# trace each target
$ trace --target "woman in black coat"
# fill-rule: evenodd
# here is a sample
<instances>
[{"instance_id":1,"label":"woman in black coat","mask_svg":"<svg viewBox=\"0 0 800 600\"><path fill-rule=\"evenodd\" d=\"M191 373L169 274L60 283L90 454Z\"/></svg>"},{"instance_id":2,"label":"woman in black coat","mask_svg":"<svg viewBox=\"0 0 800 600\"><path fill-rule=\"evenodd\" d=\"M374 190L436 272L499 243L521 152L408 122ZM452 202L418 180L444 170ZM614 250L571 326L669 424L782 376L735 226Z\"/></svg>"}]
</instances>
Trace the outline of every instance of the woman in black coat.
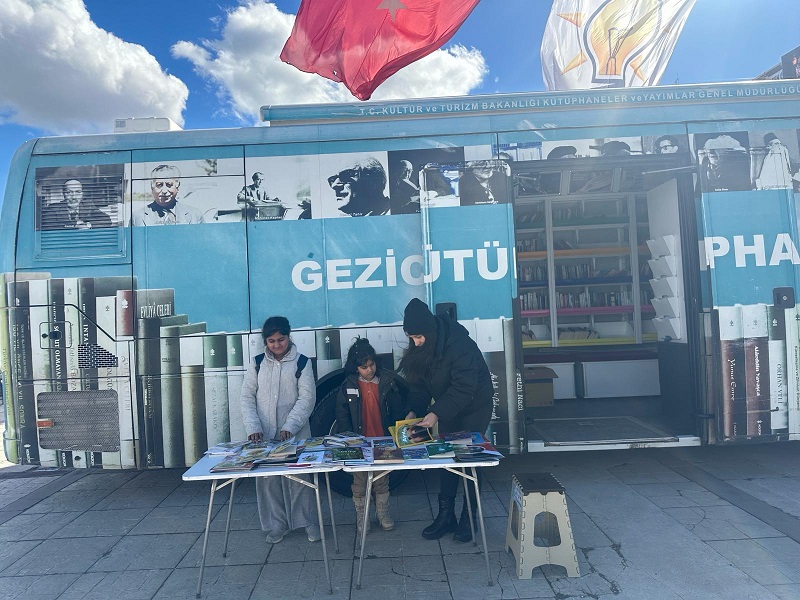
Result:
<instances>
[{"instance_id":1,"label":"woman in black coat","mask_svg":"<svg viewBox=\"0 0 800 600\"><path fill-rule=\"evenodd\" d=\"M426 415L420 425L431 428L438 423L440 433L463 431L485 432L491 420L493 387L489 370L477 345L469 336L466 329L447 315L434 316L423 302L413 298L405 309L403 327L412 342L400 365L411 387L406 404L415 415ZM442 468L440 475L439 512L432 524L423 530L422 536L428 539L437 539L455 530L454 540L467 543L472 537L466 497L462 508L461 517L457 522L455 514L455 503L460 477ZM476 511L475 499L470 497L474 515ZM429 407L431 399L436 402ZM474 493L470 485L470 496Z\"/></svg>"}]
</instances>

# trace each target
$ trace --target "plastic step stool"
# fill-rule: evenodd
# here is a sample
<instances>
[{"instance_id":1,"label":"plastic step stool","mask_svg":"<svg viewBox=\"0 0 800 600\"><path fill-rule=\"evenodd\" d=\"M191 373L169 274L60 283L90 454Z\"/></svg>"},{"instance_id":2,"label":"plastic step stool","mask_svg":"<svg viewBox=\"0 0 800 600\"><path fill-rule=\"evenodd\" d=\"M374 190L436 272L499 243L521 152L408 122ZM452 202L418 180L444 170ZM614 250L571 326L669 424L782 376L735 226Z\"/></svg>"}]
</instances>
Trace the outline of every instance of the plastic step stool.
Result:
<instances>
[{"instance_id":1,"label":"plastic step stool","mask_svg":"<svg viewBox=\"0 0 800 600\"><path fill-rule=\"evenodd\" d=\"M565 489L551 473L526 473L512 475L512 486L505 546L507 551L511 550L516 558L516 570L518 579L530 579L535 568L545 564L561 565L565 568L569 577L580 577L576 551L567 507Z\"/></svg>"}]
</instances>

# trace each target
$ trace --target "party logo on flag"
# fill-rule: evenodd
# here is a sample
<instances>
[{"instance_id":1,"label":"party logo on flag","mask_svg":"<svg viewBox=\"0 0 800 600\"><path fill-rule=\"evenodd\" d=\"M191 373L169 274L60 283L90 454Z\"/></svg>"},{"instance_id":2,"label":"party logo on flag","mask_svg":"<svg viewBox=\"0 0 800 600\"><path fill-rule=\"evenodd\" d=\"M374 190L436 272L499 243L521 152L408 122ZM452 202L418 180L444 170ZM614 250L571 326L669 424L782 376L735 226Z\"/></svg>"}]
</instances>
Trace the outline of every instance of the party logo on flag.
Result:
<instances>
[{"instance_id":1,"label":"party logo on flag","mask_svg":"<svg viewBox=\"0 0 800 600\"><path fill-rule=\"evenodd\" d=\"M549 90L643 86L655 85L661 77L695 0L554 0L543 38L541 53L544 80Z\"/></svg>"}]
</instances>

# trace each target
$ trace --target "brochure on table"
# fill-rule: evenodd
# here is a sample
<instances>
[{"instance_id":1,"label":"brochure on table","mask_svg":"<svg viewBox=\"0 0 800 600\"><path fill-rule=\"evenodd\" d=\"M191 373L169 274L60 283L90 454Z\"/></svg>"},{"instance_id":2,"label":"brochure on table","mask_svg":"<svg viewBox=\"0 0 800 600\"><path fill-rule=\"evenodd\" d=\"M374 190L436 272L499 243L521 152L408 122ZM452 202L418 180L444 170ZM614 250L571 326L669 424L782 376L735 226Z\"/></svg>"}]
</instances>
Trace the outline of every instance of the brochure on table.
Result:
<instances>
[{"instance_id":1,"label":"brochure on table","mask_svg":"<svg viewBox=\"0 0 800 600\"><path fill-rule=\"evenodd\" d=\"M274 440L256 443L246 441L222 443L208 449L205 454L224 457L211 468L211 472L244 471L279 467L288 468L299 468L319 466L324 464L351 466L378 464L423 463L434 463L447 461L468 462L498 460L504 457L478 432L458 432L442 435L430 442L399 448L392 437L369 438L352 433L346 433L308 438L303 440Z\"/></svg>"}]
</instances>

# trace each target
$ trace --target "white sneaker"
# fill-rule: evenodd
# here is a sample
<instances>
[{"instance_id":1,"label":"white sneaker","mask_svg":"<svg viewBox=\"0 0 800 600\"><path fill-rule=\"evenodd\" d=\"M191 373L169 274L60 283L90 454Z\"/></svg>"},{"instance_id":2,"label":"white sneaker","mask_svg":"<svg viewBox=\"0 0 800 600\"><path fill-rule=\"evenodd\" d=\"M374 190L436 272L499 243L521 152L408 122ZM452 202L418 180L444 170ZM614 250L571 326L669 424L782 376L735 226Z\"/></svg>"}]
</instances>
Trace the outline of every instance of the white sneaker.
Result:
<instances>
[{"instance_id":1,"label":"white sneaker","mask_svg":"<svg viewBox=\"0 0 800 600\"><path fill-rule=\"evenodd\" d=\"M307 536L309 542L316 542L321 540L321 532L319 526L314 525L310 525L305 528Z\"/></svg>"},{"instance_id":2,"label":"white sneaker","mask_svg":"<svg viewBox=\"0 0 800 600\"><path fill-rule=\"evenodd\" d=\"M266 537L266 541L271 544L276 544L282 541L289 532L288 530L273 530L268 533Z\"/></svg>"}]
</instances>

